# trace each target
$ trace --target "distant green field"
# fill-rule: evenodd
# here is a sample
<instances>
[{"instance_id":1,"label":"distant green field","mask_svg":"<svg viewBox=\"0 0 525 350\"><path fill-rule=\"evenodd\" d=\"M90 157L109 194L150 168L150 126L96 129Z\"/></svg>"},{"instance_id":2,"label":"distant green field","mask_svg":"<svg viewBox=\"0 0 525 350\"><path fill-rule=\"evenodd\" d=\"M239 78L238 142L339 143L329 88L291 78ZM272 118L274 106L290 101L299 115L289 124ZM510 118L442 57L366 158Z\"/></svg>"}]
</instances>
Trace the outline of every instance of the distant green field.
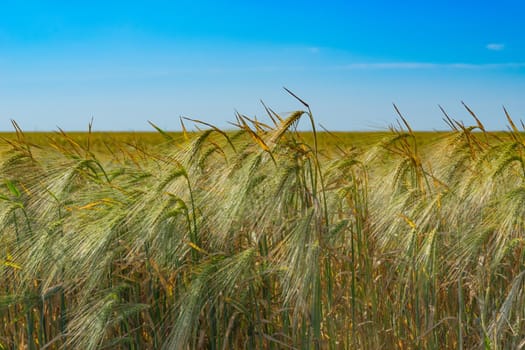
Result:
<instances>
[{"instance_id":1,"label":"distant green field","mask_svg":"<svg viewBox=\"0 0 525 350\"><path fill-rule=\"evenodd\" d=\"M89 135L92 145L97 149L102 150L106 149L106 145L111 145L115 143L130 144L157 145L167 141L159 132L93 132L89 134L88 132L66 132L66 135L80 144L86 143ZM38 146L47 146L51 143L56 142L60 143L64 141L64 136L59 132L23 132L24 136L27 142L33 143ZM17 139L17 133L13 132L1 132L0 137L5 142L5 140L13 141ZM183 134L180 132L169 132L168 134L177 140L183 141Z\"/></svg>"},{"instance_id":2,"label":"distant green field","mask_svg":"<svg viewBox=\"0 0 525 350\"><path fill-rule=\"evenodd\" d=\"M158 132L93 132L90 136L92 146L97 150L103 152L107 147L117 143L122 144L149 146L157 146L166 143L166 137ZM361 148L376 144L390 134L390 131L376 132L328 132L320 131L318 135L319 146L324 149L330 149L334 147L356 147ZM64 142L64 137L58 132L24 132L26 141L38 146L47 146L51 143L60 143ZM418 141L424 144L430 143L449 134L446 132L416 132ZM86 144L89 132L66 132L66 135L80 144ZM13 141L17 139L17 134L14 132L0 132L0 144L5 145L5 140ZM171 137L178 143L184 143L184 136L182 132L166 132ZM306 132L300 132L297 134L307 142L312 142L313 137L312 133ZM186 134L191 138L197 136L198 132L190 133ZM235 133L235 131L226 131L230 133Z\"/></svg>"}]
</instances>

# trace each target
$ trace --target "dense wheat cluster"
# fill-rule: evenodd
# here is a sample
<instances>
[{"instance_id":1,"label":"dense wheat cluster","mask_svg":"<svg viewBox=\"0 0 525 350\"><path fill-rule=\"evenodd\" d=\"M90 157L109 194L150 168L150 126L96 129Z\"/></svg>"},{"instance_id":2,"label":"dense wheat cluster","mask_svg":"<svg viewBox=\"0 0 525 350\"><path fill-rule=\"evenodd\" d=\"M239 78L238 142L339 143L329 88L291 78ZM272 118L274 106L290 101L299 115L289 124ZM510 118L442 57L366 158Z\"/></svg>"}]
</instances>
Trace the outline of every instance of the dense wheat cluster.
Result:
<instances>
[{"instance_id":1,"label":"dense wheat cluster","mask_svg":"<svg viewBox=\"0 0 525 350\"><path fill-rule=\"evenodd\" d=\"M319 148L318 139L338 136L314 133L307 138L294 130L300 117L314 122L308 108L283 118L270 110L267 124L238 115L235 130L226 132L196 120L203 131L191 135L182 143L160 130L167 143L148 149L122 144L95 151L88 135L80 142L63 133L60 140L43 147L32 145L20 130L2 158L0 200L0 349L223 349L348 348L365 349L522 348L525 344L525 163L525 144L509 116L510 130L507 134L488 134L477 120L471 128L448 118L452 130L426 146L403 120L383 141L360 149L343 146Z\"/></svg>"}]
</instances>

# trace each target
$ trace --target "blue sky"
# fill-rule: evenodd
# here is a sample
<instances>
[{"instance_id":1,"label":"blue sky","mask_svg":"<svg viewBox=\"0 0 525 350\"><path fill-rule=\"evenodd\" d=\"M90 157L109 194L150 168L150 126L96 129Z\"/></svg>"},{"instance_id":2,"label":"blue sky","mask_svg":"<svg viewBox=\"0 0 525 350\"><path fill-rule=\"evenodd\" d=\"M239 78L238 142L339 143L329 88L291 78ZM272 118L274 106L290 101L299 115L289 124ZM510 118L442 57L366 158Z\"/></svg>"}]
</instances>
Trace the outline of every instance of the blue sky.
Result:
<instances>
[{"instance_id":1,"label":"blue sky","mask_svg":"<svg viewBox=\"0 0 525 350\"><path fill-rule=\"evenodd\" d=\"M9 119L15 119L26 130L85 130L90 119L94 116L96 130L150 130L148 119L166 129L179 129L179 115L199 118L223 127L234 118L235 109L246 115L264 117L260 99L283 114L302 107L281 89L286 86L311 104L317 122L332 130L383 130L397 119L391 103L396 103L415 129L446 129L437 105L441 104L453 117L470 123L469 113L462 109L460 101L464 100L490 129L505 129L506 122L501 106L505 105L516 120L525 119L525 28L520 24L525 15L525 4L518 0L480 1L269 1L61 1L3 0L0 6L0 130L11 130Z\"/></svg>"}]
</instances>

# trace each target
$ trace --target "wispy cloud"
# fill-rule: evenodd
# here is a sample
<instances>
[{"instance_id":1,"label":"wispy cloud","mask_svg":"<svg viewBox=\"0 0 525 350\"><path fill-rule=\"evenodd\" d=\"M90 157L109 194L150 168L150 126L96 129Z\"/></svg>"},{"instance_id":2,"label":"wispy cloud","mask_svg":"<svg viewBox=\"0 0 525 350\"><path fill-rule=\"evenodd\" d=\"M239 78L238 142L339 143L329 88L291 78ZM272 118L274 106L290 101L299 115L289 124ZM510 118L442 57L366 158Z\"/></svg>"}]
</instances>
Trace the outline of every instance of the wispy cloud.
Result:
<instances>
[{"instance_id":1,"label":"wispy cloud","mask_svg":"<svg viewBox=\"0 0 525 350\"><path fill-rule=\"evenodd\" d=\"M443 63L421 62L378 62L374 63L352 63L335 67L336 70L412 70L435 69L500 69L525 68L525 62L486 63L479 64L471 63Z\"/></svg>"},{"instance_id":2,"label":"wispy cloud","mask_svg":"<svg viewBox=\"0 0 525 350\"><path fill-rule=\"evenodd\" d=\"M487 49L493 51L500 51L504 50L505 46L504 44L500 43L490 43L486 45L486 47Z\"/></svg>"}]
</instances>

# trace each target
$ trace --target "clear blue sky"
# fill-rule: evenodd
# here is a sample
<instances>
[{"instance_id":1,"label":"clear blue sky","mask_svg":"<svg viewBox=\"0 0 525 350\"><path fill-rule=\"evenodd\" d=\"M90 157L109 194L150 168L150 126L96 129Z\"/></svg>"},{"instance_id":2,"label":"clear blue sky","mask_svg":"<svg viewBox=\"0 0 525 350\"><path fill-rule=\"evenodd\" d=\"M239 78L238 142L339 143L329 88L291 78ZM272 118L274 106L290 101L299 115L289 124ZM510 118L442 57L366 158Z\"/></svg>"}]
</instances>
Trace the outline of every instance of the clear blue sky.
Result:
<instances>
[{"instance_id":1,"label":"clear blue sky","mask_svg":"<svg viewBox=\"0 0 525 350\"><path fill-rule=\"evenodd\" d=\"M264 117L260 99L283 114L302 107L281 89L286 86L311 104L318 123L335 130L382 130L397 119L391 104L395 102L416 129L446 129L437 106L441 104L453 117L470 122L468 114L460 105L461 99L470 105L490 129L505 129L506 122L501 106L505 105L516 120L525 118L525 3L517 0L470 1L307 1L63 1L3 0L0 6L0 130L11 130L9 119L16 119L25 130L55 130L57 125L66 130L85 130L92 116L97 130L150 130L147 119L166 129L178 129L180 115L203 119L221 126L234 119L234 111Z\"/></svg>"}]
</instances>

